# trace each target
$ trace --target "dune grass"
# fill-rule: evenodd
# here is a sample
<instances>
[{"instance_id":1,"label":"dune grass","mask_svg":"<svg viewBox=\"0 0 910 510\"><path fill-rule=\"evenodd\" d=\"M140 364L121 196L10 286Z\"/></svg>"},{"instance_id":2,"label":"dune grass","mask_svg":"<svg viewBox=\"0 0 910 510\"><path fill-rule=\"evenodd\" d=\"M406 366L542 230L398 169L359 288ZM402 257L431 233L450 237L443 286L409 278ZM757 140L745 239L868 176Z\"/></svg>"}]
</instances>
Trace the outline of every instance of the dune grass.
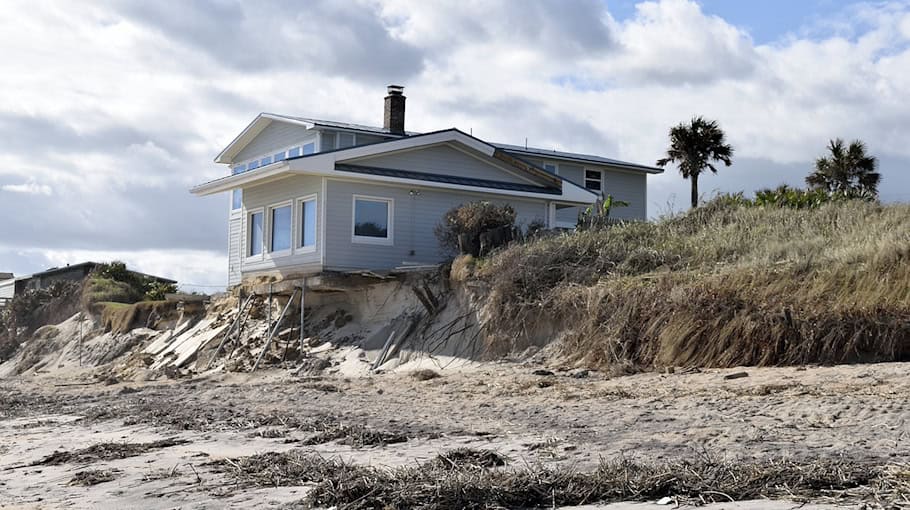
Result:
<instances>
[{"instance_id":1,"label":"dune grass","mask_svg":"<svg viewBox=\"0 0 910 510\"><path fill-rule=\"evenodd\" d=\"M665 365L735 366L899 360L910 360L910 205L885 206L854 201L827 204L817 209L799 210L770 207L737 207L715 202L693 212L652 223L631 223L598 230L560 234L512 246L479 265L476 276L487 282L490 293L480 316L497 318L486 321L488 346L492 352L521 349L524 343L533 343L535 331L559 332L566 355L593 366L644 369Z\"/></svg>"}]
</instances>

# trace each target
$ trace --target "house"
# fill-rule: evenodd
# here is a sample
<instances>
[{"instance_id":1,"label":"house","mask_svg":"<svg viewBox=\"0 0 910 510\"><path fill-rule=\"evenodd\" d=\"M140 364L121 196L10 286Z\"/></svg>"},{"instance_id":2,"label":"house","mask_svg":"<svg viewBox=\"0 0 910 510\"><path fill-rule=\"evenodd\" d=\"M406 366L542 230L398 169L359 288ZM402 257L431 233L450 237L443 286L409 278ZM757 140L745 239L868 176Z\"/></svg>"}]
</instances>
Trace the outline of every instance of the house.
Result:
<instances>
[{"instance_id":1,"label":"house","mask_svg":"<svg viewBox=\"0 0 910 510\"><path fill-rule=\"evenodd\" d=\"M277 274L286 277L332 271L388 271L407 266L436 264L448 257L436 240L434 229L446 211L463 203L482 200L513 205L520 226L538 222L550 228L575 227L579 212L607 192L631 205L615 212L616 218L639 219L646 218L646 175L660 173L661 169L597 156L490 143L453 128L425 133L405 131L405 97L401 86L389 86L384 106L383 128L266 113L259 114L214 160L231 168L228 176L196 186L190 191L198 197L228 192L231 196L229 222L229 282L232 286L250 275Z\"/></svg>"},{"instance_id":2,"label":"house","mask_svg":"<svg viewBox=\"0 0 910 510\"><path fill-rule=\"evenodd\" d=\"M100 264L96 262L87 261L82 263L53 268L27 276L18 277L13 280L0 281L0 289L5 289L6 285L12 289L3 290L3 292L10 293L10 298L29 290L40 290L48 288L57 282L66 281L82 281L97 268ZM176 281L161 277L129 270L130 273L162 283L176 284Z\"/></svg>"},{"instance_id":3,"label":"house","mask_svg":"<svg viewBox=\"0 0 910 510\"><path fill-rule=\"evenodd\" d=\"M0 310L15 296L15 281L13 273L0 272Z\"/></svg>"}]
</instances>

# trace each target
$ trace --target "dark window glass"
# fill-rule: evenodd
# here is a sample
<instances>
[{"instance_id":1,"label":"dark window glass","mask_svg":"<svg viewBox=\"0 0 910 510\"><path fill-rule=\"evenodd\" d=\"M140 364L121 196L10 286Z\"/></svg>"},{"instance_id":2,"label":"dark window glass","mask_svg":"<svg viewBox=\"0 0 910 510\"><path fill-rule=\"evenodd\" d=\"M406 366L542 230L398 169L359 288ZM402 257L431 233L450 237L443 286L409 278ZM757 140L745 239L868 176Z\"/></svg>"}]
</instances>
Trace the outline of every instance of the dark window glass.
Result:
<instances>
[{"instance_id":1,"label":"dark window glass","mask_svg":"<svg viewBox=\"0 0 910 510\"><path fill-rule=\"evenodd\" d=\"M381 201L364 199L358 199L355 201L354 222L354 234L357 236L379 238L388 238L388 223L389 203L385 201Z\"/></svg>"},{"instance_id":2,"label":"dark window glass","mask_svg":"<svg viewBox=\"0 0 910 510\"><path fill-rule=\"evenodd\" d=\"M315 246L316 238L316 200L307 200L301 204L301 220L300 247L310 247Z\"/></svg>"},{"instance_id":3,"label":"dark window glass","mask_svg":"<svg viewBox=\"0 0 910 510\"><path fill-rule=\"evenodd\" d=\"M288 151L288 158L299 157L300 155L301 148L300 147L296 147L291 149Z\"/></svg>"}]
</instances>

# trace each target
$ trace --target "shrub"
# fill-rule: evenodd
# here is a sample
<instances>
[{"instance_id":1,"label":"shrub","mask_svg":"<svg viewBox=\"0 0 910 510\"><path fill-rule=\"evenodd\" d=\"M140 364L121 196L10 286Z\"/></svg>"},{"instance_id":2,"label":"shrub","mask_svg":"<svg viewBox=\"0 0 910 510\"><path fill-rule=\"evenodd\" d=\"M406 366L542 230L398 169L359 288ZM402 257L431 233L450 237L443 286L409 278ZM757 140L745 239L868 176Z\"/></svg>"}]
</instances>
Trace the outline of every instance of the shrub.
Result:
<instances>
[{"instance_id":1,"label":"shrub","mask_svg":"<svg viewBox=\"0 0 910 510\"><path fill-rule=\"evenodd\" d=\"M498 205L484 201L479 201L461 205L450 210L444 215L441 223L436 226L435 233L442 247L450 252L469 254L477 256L509 243L515 236L515 227L516 213L510 205Z\"/></svg>"},{"instance_id":2,"label":"shrub","mask_svg":"<svg viewBox=\"0 0 910 510\"><path fill-rule=\"evenodd\" d=\"M836 199L835 195L830 195L822 190L806 190L795 188L783 184L773 189L762 189L755 192L754 205L761 206L769 206L786 207L798 209L816 208L823 204Z\"/></svg>"},{"instance_id":3,"label":"shrub","mask_svg":"<svg viewBox=\"0 0 910 510\"><path fill-rule=\"evenodd\" d=\"M611 195L607 195L605 198L600 198L593 204L584 210L580 216L578 223L577 228L582 230L587 229L602 228L614 225L620 222L609 217L613 208L628 207L629 203L621 200L617 200Z\"/></svg>"},{"instance_id":4,"label":"shrub","mask_svg":"<svg viewBox=\"0 0 910 510\"><path fill-rule=\"evenodd\" d=\"M88 300L87 304L106 301L126 303L132 303L140 300L153 301L164 300L167 293L176 293L177 289L175 284L161 282L141 274L128 270L125 263L118 261L114 261L108 264L101 264L95 270L89 281L98 281L94 286L98 295Z\"/></svg>"}]
</instances>

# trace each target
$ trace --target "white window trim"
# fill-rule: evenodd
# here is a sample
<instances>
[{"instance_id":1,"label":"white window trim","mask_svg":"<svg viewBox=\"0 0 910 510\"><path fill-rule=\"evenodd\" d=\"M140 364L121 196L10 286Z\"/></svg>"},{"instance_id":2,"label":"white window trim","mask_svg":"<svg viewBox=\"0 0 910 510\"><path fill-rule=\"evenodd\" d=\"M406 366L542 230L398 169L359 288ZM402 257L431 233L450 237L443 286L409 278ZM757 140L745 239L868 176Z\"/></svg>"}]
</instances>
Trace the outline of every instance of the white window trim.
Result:
<instances>
[{"instance_id":1,"label":"white window trim","mask_svg":"<svg viewBox=\"0 0 910 510\"><path fill-rule=\"evenodd\" d=\"M270 257L280 257L289 255L292 253L294 245L294 230L295 226L294 215L294 204L292 200L288 200L278 203L272 204L267 207L268 212L266 220L267 226L266 232L267 236L266 242L267 252ZM273 231L273 211L285 207L291 207L290 242L290 247L284 250L272 251Z\"/></svg>"},{"instance_id":2,"label":"white window trim","mask_svg":"<svg viewBox=\"0 0 910 510\"><path fill-rule=\"evenodd\" d=\"M296 205L297 209L295 219L296 227L294 231L294 252L302 254L305 253L315 253L320 244L320 216L318 194L314 193L296 199ZM315 237L315 242L313 246L302 246L303 240L303 220L304 204L312 200L315 204L316 214L314 220L316 222L314 231Z\"/></svg>"},{"instance_id":3,"label":"white window trim","mask_svg":"<svg viewBox=\"0 0 910 510\"><path fill-rule=\"evenodd\" d=\"M263 260L266 246L265 242L266 236L266 217L264 207L262 207L247 210L244 221L244 226L245 234L243 237L244 246L242 251L245 261L259 261ZM263 241L259 254L251 255L252 236L251 219L255 213L260 213L264 216L262 221L263 231L262 235Z\"/></svg>"},{"instance_id":4,"label":"white window trim","mask_svg":"<svg viewBox=\"0 0 910 510\"><path fill-rule=\"evenodd\" d=\"M390 246L394 245L394 199L386 197L382 197L354 194L352 197L352 214L351 225L352 243L361 244L385 245ZM382 238L365 236L359 236L355 235L356 210L356 204L357 200L361 200L383 202L389 203L387 215L388 235L386 238Z\"/></svg>"},{"instance_id":5,"label":"white window trim","mask_svg":"<svg viewBox=\"0 0 910 510\"><path fill-rule=\"evenodd\" d=\"M587 187L588 181L587 172L597 172L599 176L600 185L597 191L602 194L604 190L604 171L599 169L595 169L586 167L583 167L583 188L589 191L595 191Z\"/></svg>"}]
</instances>

